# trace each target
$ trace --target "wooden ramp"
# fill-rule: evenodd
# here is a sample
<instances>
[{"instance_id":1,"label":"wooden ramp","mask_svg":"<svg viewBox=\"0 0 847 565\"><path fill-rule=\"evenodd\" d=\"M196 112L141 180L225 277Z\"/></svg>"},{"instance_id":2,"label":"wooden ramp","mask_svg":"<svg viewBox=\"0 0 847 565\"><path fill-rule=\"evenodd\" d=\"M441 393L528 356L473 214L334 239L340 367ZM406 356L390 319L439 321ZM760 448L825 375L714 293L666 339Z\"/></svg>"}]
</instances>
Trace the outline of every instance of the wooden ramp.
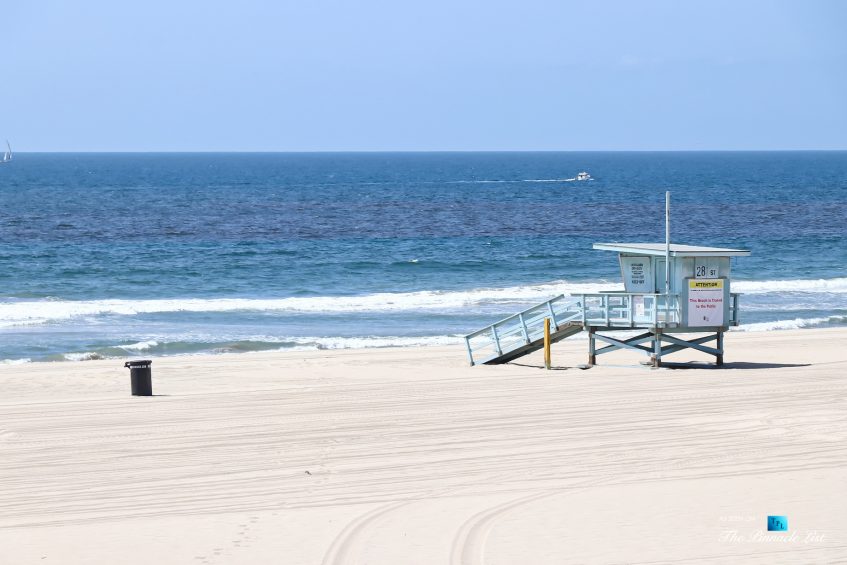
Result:
<instances>
[{"instance_id":1,"label":"wooden ramp","mask_svg":"<svg viewBox=\"0 0 847 565\"><path fill-rule=\"evenodd\" d=\"M551 342L556 342L581 332L584 327L583 317L584 311L581 301L565 295L561 295L552 299L532 307L465 336L468 353L471 365L488 364L500 364L508 362L542 348L544 339L544 319L549 318L551 322Z\"/></svg>"}]
</instances>

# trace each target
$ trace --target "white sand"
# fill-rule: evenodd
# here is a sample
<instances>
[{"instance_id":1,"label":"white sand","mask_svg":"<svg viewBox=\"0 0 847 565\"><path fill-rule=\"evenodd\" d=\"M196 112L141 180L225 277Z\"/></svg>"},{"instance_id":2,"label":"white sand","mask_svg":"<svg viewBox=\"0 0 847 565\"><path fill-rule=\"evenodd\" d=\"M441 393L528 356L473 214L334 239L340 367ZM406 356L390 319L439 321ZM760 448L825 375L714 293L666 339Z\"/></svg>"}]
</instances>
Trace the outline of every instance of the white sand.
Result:
<instances>
[{"instance_id":1,"label":"white sand","mask_svg":"<svg viewBox=\"0 0 847 565\"><path fill-rule=\"evenodd\" d=\"M585 339L554 345L553 361L567 370L543 371L538 353L509 366L468 368L462 347L253 354L155 359L153 369L155 398L130 397L128 372L118 360L0 367L0 563L185 564L197 563L376 564L693 563L830 563L847 558L847 330L836 329L728 335L727 369L653 370L636 364L642 358L628 352L599 357L602 365L583 372L573 367L586 361ZM790 529L781 539L764 539L767 514L787 515Z\"/></svg>"}]
</instances>

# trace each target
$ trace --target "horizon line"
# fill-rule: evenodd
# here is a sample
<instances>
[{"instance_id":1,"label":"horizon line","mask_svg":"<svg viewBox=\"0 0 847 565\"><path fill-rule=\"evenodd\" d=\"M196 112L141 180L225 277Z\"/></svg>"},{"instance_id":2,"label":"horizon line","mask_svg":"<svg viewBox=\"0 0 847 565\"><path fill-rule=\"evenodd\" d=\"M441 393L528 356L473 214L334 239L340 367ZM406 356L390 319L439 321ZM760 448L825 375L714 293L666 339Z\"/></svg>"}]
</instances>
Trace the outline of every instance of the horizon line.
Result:
<instances>
[{"instance_id":1,"label":"horizon line","mask_svg":"<svg viewBox=\"0 0 847 565\"><path fill-rule=\"evenodd\" d=\"M846 152L847 148L809 149L802 149L592 149L570 150L544 149L537 150L529 149L512 150L506 149L488 150L484 149L452 150L448 149L442 150L82 150L14 151L15 154L382 154L386 153L405 154L412 154L431 153L435 154L452 153L456 154L461 153L760 153L767 152L771 153L780 152Z\"/></svg>"}]
</instances>

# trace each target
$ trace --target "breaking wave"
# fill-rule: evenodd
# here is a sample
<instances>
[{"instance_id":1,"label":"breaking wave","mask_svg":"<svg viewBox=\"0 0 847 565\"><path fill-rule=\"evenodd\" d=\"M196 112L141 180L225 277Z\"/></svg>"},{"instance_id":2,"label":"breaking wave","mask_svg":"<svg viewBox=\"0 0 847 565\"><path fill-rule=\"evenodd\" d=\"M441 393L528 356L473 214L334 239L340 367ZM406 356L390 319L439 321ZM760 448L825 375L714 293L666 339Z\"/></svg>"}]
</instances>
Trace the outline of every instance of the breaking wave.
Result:
<instances>
[{"instance_id":1,"label":"breaking wave","mask_svg":"<svg viewBox=\"0 0 847 565\"><path fill-rule=\"evenodd\" d=\"M142 300L114 299L79 301L51 300L29 301L9 301L0 303L0 327L38 325L76 318L109 315L131 316L140 314L178 312L249 312L327 313L445 311L484 305L519 305L534 301L542 301L557 295L615 289L620 285L603 282L597 283L570 283L561 281L553 283L503 288L492 288L463 291L423 291L403 293L379 293L363 295L272 298L262 299L234 298L146 299Z\"/></svg>"},{"instance_id":2,"label":"breaking wave","mask_svg":"<svg viewBox=\"0 0 847 565\"><path fill-rule=\"evenodd\" d=\"M64 353L45 358L46 361L84 361L123 358L141 352L152 355L185 355L239 353L267 351L297 351L408 347L425 347L453 345L463 342L460 335L444 335L442 336L374 336L352 337L285 337L263 336L236 337L204 336L172 336L169 341L164 338L142 342L144 347L134 347L138 344L108 346L88 351ZM0 361L4 365L12 365L30 362L32 359L10 360Z\"/></svg>"},{"instance_id":3,"label":"breaking wave","mask_svg":"<svg viewBox=\"0 0 847 565\"><path fill-rule=\"evenodd\" d=\"M744 324L741 324L735 331L746 331L753 332L783 330L800 329L816 327L834 326L847 324L847 316L829 316L827 317L801 318Z\"/></svg>"},{"instance_id":4,"label":"breaking wave","mask_svg":"<svg viewBox=\"0 0 847 565\"><path fill-rule=\"evenodd\" d=\"M303 313L456 313L460 311L471 314L493 308L505 311L522 307L563 294L575 295L622 289L620 284L606 281L586 282L555 281L548 283L498 288L484 288L456 291L423 291L399 293L377 293L360 295L271 298L104 299L76 301L56 299L0 301L0 327L32 326L63 322L67 320L105 316L133 316L144 314L189 312L194 313L256 312ZM847 294L847 278L827 279L748 281L733 281L731 290L748 295L771 295L787 307L791 301L787 297L802 295L805 299L804 304L814 304L816 294ZM150 345L146 341L122 348L142 350Z\"/></svg>"},{"instance_id":5,"label":"breaking wave","mask_svg":"<svg viewBox=\"0 0 847 565\"><path fill-rule=\"evenodd\" d=\"M834 293L838 294L847 293L847 277L842 278L822 279L769 280L765 281L742 281L734 280L731 287L734 292L749 294L786 293Z\"/></svg>"}]
</instances>

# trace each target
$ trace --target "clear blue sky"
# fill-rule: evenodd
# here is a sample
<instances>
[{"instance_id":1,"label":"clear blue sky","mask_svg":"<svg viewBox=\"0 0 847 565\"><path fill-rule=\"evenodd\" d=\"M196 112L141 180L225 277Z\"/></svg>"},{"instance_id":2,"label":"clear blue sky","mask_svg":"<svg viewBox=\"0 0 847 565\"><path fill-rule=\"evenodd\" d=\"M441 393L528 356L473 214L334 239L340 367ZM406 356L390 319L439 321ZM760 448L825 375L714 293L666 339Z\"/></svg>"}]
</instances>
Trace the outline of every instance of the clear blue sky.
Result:
<instances>
[{"instance_id":1,"label":"clear blue sky","mask_svg":"<svg viewBox=\"0 0 847 565\"><path fill-rule=\"evenodd\" d=\"M0 35L4 54L0 72L0 139L8 137L19 151L135 151L529 150L847 149L847 1L568 2L498 1L236 1L148 0L141 2L43 0L38 2L3 2Z\"/></svg>"}]
</instances>

